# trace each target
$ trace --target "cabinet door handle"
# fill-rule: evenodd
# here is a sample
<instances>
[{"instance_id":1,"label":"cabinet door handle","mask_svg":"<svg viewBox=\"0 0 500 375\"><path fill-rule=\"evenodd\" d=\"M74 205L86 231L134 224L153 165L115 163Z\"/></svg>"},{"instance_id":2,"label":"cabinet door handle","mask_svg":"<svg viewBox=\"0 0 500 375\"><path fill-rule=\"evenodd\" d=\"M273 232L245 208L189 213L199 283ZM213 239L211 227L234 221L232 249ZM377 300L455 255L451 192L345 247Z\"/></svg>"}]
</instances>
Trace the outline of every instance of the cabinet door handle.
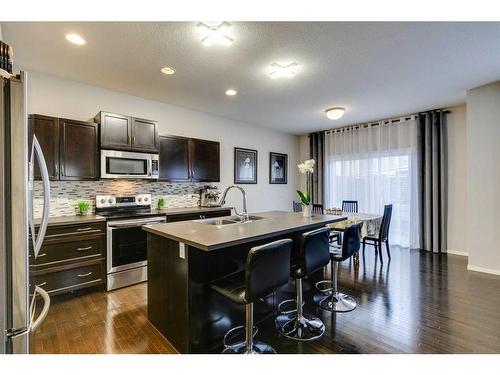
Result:
<instances>
[{"instance_id":1,"label":"cabinet door handle","mask_svg":"<svg viewBox=\"0 0 500 375\"><path fill-rule=\"evenodd\" d=\"M47 255L46 253L41 253L43 254L38 254L37 258L43 257Z\"/></svg>"},{"instance_id":2,"label":"cabinet door handle","mask_svg":"<svg viewBox=\"0 0 500 375\"><path fill-rule=\"evenodd\" d=\"M47 284L47 282L43 282L39 284L36 284L37 287L41 287Z\"/></svg>"},{"instance_id":3,"label":"cabinet door handle","mask_svg":"<svg viewBox=\"0 0 500 375\"><path fill-rule=\"evenodd\" d=\"M85 274L78 274L77 276L80 278L88 277L88 276L92 275L92 272L89 272Z\"/></svg>"},{"instance_id":4,"label":"cabinet door handle","mask_svg":"<svg viewBox=\"0 0 500 375\"><path fill-rule=\"evenodd\" d=\"M135 144L135 139L136 139L134 135L132 138L132 144Z\"/></svg>"},{"instance_id":5,"label":"cabinet door handle","mask_svg":"<svg viewBox=\"0 0 500 375\"><path fill-rule=\"evenodd\" d=\"M75 230L80 231L88 231L93 229L90 227L86 227L84 228L78 228Z\"/></svg>"},{"instance_id":6,"label":"cabinet door handle","mask_svg":"<svg viewBox=\"0 0 500 375\"><path fill-rule=\"evenodd\" d=\"M127 143L130 144L131 144L131 140L129 135L127 135Z\"/></svg>"},{"instance_id":7,"label":"cabinet door handle","mask_svg":"<svg viewBox=\"0 0 500 375\"><path fill-rule=\"evenodd\" d=\"M92 249L92 246L87 246L89 247L78 248L75 250L80 251L86 251Z\"/></svg>"}]
</instances>

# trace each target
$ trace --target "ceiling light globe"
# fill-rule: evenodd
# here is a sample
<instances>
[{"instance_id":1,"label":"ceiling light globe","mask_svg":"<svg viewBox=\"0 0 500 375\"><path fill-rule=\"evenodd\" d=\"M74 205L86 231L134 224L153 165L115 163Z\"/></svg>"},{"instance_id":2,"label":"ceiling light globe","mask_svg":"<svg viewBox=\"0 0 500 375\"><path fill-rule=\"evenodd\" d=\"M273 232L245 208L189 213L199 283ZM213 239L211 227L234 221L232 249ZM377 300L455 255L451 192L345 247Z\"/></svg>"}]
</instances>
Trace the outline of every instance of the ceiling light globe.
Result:
<instances>
[{"instance_id":1,"label":"ceiling light globe","mask_svg":"<svg viewBox=\"0 0 500 375\"><path fill-rule=\"evenodd\" d=\"M328 119L333 120L337 120L343 117L345 112L345 109L340 107L332 107L334 108L327 109L325 112Z\"/></svg>"},{"instance_id":2,"label":"ceiling light globe","mask_svg":"<svg viewBox=\"0 0 500 375\"><path fill-rule=\"evenodd\" d=\"M235 96L237 93L237 91L233 89L229 89L225 91L225 94L229 96Z\"/></svg>"},{"instance_id":3,"label":"ceiling light globe","mask_svg":"<svg viewBox=\"0 0 500 375\"><path fill-rule=\"evenodd\" d=\"M67 40L72 43L78 45L82 45L86 44L86 41L80 36L78 34L70 33L65 36L66 40Z\"/></svg>"},{"instance_id":4,"label":"ceiling light globe","mask_svg":"<svg viewBox=\"0 0 500 375\"><path fill-rule=\"evenodd\" d=\"M167 75L171 75L175 74L175 69L171 67L167 66L165 68L164 66L161 70L162 73Z\"/></svg>"}]
</instances>

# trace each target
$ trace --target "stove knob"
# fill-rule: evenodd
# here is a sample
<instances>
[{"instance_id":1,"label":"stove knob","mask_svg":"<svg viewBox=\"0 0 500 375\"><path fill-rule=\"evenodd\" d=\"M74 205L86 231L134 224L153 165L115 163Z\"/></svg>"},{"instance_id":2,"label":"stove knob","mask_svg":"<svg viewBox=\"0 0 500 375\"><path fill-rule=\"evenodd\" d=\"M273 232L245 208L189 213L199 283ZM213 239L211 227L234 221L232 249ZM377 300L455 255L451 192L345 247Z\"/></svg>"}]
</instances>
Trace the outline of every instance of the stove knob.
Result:
<instances>
[{"instance_id":1,"label":"stove knob","mask_svg":"<svg viewBox=\"0 0 500 375\"><path fill-rule=\"evenodd\" d=\"M144 200L146 203L148 201L148 197L145 197Z\"/></svg>"},{"instance_id":2,"label":"stove knob","mask_svg":"<svg viewBox=\"0 0 500 375\"><path fill-rule=\"evenodd\" d=\"M113 203L113 199L111 198L109 198L108 201L109 204L112 204Z\"/></svg>"},{"instance_id":3,"label":"stove knob","mask_svg":"<svg viewBox=\"0 0 500 375\"><path fill-rule=\"evenodd\" d=\"M105 203L105 199L103 198L101 198L100 201L101 204L104 204Z\"/></svg>"},{"instance_id":4,"label":"stove knob","mask_svg":"<svg viewBox=\"0 0 500 375\"><path fill-rule=\"evenodd\" d=\"M143 199L139 197L138 200L138 202L141 202L142 200Z\"/></svg>"}]
</instances>

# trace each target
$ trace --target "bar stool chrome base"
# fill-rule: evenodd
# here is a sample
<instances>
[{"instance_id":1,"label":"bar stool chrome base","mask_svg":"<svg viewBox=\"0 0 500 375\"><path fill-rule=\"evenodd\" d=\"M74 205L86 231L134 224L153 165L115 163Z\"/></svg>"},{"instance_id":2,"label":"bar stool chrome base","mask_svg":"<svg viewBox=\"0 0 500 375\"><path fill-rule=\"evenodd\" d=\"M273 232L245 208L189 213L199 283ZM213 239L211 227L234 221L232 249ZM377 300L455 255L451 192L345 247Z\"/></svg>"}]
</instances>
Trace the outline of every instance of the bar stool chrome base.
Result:
<instances>
[{"instance_id":1,"label":"bar stool chrome base","mask_svg":"<svg viewBox=\"0 0 500 375\"><path fill-rule=\"evenodd\" d=\"M239 343L226 348L222 353L225 354L276 354L276 351L269 345L258 341L254 341L252 346L252 350L250 351L247 350L247 344L244 342Z\"/></svg>"},{"instance_id":2,"label":"bar stool chrome base","mask_svg":"<svg viewBox=\"0 0 500 375\"><path fill-rule=\"evenodd\" d=\"M302 313L300 317L295 314L278 316L275 321L275 326L279 333L287 338L299 341L311 341L319 338L325 333L325 327L322 321L318 318L310 314Z\"/></svg>"},{"instance_id":3,"label":"bar stool chrome base","mask_svg":"<svg viewBox=\"0 0 500 375\"><path fill-rule=\"evenodd\" d=\"M331 291L326 294L320 292L315 294L313 297L314 302L321 308L328 311L333 312L348 312L353 310L356 308L357 304L354 298L346 294L338 292L331 293Z\"/></svg>"}]
</instances>

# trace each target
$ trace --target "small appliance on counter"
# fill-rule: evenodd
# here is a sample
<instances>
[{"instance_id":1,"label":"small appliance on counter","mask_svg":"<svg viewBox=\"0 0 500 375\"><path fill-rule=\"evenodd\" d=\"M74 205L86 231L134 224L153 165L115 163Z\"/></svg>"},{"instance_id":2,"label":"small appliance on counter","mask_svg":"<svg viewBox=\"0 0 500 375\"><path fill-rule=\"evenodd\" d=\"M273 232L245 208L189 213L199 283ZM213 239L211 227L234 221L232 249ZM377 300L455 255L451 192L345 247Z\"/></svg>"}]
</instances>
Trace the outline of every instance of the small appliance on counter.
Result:
<instances>
[{"instance_id":1,"label":"small appliance on counter","mask_svg":"<svg viewBox=\"0 0 500 375\"><path fill-rule=\"evenodd\" d=\"M205 185L197 190L199 196L198 205L201 207L220 207L219 200L220 192L217 186L213 185Z\"/></svg>"},{"instance_id":2,"label":"small appliance on counter","mask_svg":"<svg viewBox=\"0 0 500 375\"><path fill-rule=\"evenodd\" d=\"M152 194L141 194L132 196L118 196L96 195L96 214L107 217L107 291L142 282L147 280L147 233L142 230L142 226L166 222L165 216L160 216L151 209Z\"/></svg>"}]
</instances>

